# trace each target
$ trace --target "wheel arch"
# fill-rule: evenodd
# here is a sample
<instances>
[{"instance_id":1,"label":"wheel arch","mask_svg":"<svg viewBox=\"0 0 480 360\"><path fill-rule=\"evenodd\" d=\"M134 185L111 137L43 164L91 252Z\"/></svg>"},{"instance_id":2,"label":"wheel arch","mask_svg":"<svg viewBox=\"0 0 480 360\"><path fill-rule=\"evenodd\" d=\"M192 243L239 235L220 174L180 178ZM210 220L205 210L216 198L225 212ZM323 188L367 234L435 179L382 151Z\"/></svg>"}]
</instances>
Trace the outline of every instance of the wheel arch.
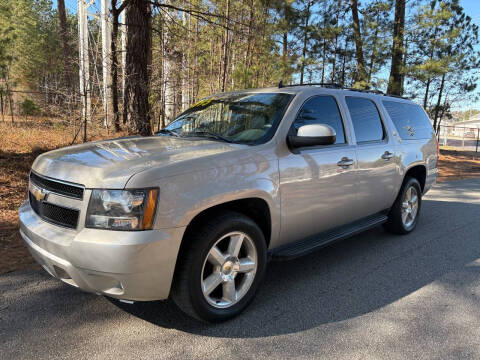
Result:
<instances>
[{"instance_id":1,"label":"wheel arch","mask_svg":"<svg viewBox=\"0 0 480 360\"><path fill-rule=\"evenodd\" d=\"M422 192L424 191L426 182L426 177L427 173L426 166L422 164L416 164L418 165L414 165L407 169L405 173L404 178L402 184L404 183L407 177L411 177L417 179L417 180L420 184Z\"/></svg>"},{"instance_id":2,"label":"wheel arch","mask_svg":"<svg viewBox=\"0 0 480 360\"><path fill-rule=\"evenodd\" d=\"M192 231L206 221L226 211L232 211L240 213L250 218L260 227L265 238L267 247L269 246L272 235L272 213L269 205L267 201L260 197L248 197L228 201L210 206L198 212L189 222L185 230L182 240L182 245Z\"/></svg>"}]
</instances>

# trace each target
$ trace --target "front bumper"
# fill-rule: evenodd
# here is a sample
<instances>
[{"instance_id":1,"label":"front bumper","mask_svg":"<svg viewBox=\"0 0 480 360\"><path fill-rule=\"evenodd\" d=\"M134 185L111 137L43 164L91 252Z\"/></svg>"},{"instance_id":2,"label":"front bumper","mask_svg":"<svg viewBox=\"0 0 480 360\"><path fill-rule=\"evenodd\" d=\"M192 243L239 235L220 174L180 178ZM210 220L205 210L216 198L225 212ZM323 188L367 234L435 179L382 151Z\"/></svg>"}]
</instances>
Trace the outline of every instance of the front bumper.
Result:
<instances>
[{"instance_id":1,"label":"front bumper","mask_svg":"<svg viewBox=\"0 0 480 360\"><path fill-rule=\"evenodd\" d=\"M166 299L169 294L180 244L185 228L162 229L143 231L114 231L84 228L77 230L68 229L47 223L37 216L27 201L19 208L20 233L33 257L48 273L68 284L89 292L106 295L121 299L146 301Z\"/></svg>"}]
</instances>

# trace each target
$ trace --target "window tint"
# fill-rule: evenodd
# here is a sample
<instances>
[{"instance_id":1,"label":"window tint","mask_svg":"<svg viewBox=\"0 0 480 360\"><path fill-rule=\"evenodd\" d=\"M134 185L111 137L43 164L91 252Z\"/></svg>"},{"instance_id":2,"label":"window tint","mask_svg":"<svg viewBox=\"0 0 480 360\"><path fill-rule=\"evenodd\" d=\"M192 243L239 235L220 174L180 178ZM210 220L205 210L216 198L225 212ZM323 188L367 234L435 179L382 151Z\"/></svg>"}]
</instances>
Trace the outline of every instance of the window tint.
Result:
<instances>
[{"instance_id":1,"label":"window tint","mask_svg":"<svg viewBox=\"0 0 480 360\"><path fill-rule=\"evenodd\" d=\"M383 104L394 124L399 134L402 139L419 139L430 138L433 133L433 128L427 116L420 106L413 104L404 103L392 101L383 101Z\"/></svg>"},{"instance_id":2,"label":"window tint","mask_svg":"<svg viewBox=\"0 0 480 360\"><path fill-rule=\"evenodd\" d=\"M336 100L331 96L316 96L309 99L303 106L294 123L295 130L304 125L317 124L324 124L329 125L336 131L336 139L335 144L341 144L345 143L345 138L342 120Z\"/></svg>"},{"instance_id":3,"label":"window tint","mask_svg":"<svg viewBox=\"0 0 480 360\"><path fill-rule=\"evenodd\" d=\"M382 140L384 136L383 128L378 110L373 102L368 99L356 97L346 97L346 101L351 117L353 124L356 137L357 143Z\"/></svg>"}]
</instances>

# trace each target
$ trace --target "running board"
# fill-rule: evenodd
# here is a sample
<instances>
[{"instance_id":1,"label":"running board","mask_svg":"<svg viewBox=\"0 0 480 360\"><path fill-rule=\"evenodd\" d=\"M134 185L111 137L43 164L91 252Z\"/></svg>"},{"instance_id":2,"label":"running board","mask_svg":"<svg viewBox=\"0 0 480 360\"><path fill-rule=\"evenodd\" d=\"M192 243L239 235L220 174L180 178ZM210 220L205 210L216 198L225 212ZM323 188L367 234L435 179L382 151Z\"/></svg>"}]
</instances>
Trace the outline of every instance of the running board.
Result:
<instances>
[{"instance_id":1,"label":"running board","mask_svg":"<svg viewBox=\"0 0 480 360\"><path fill-rule=\"evenodd\" d=\"M353 236L369 229L373 228L386 222L388 218L384 211L383 213L378 213L337 228L288 244L284 245L272 250L270 255L272 260L288 260L302 256L322 248L333 243Z\"/></svg>"}]
</instances>

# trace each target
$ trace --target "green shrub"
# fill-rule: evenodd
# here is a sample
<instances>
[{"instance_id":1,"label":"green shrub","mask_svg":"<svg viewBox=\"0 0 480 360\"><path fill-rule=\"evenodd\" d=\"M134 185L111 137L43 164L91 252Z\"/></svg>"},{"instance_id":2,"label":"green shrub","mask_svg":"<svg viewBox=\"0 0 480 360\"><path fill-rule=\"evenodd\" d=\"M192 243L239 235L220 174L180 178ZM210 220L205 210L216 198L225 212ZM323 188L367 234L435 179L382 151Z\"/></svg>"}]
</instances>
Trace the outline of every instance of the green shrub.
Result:
<instances>
[{"instance_id":1,"label":"green shrub","mask_svg":"<svg viewBox=\"0 0 480 360\"><path fill-rule=\"evenodd\" d=\"M32 116L39 115L40 113L40 109L37 104L33 101L29 99L24 99L20 104L20 110L22 115L27 116Z\"/></svg>"}]
</instances>

